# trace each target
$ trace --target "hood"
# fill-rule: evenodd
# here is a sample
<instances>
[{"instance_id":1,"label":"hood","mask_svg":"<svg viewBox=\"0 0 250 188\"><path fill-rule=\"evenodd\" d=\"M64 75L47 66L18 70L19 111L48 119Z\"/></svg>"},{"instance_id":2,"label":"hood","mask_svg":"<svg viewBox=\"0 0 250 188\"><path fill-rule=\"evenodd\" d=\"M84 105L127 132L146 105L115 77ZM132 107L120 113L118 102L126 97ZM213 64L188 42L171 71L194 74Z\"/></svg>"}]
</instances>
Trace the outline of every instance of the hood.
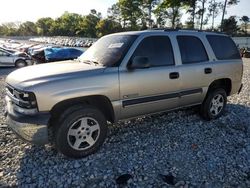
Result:
<instances>
[{"instance_id":1,"label":"hood","mask_svg":"<svg viewBox=\"0 0 250 188\"><path fill-rule=\"evenodd\" d=\"M23 52L15 52L14 55L18 57L30 58L29 57L29 55L27 53Z\"/></svg>"},{"instance_id":2,"label":"hood","mask_svg":"<svg viewBox=\"0 0 250 188\"><path fill-rule=\"evenodd\" d=\"M6 83L16 88L20 89L24 89L34 85L39 84L46 82L52 82L57 80L77 78L95 74L103 72L105 68L101 66L91 65L75 61L71 60L73 61L64 61L44 64L26 67L14 71L8 75L6 79Z\"/></svg>"}]
</instances>

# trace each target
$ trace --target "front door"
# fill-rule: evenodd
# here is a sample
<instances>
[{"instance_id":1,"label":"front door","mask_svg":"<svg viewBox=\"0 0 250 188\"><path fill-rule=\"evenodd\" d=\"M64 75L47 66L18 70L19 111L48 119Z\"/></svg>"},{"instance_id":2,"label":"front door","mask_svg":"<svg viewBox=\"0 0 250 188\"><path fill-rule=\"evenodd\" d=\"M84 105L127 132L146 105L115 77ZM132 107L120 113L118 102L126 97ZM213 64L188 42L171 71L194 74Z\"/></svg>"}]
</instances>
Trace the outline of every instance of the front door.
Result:
<instances>
[{"instance_id":1,"label":"front door","mask_svg":"<svg viewBox=\"0 0 250 188\"><path fill-rule=\"evenodd\" d=\"M13 66L13 57L11 56L12 55L4 51L0 50L0 67L1 65L4 66Z\"/></svg>"},{"instance_id":2,"label":"front door","mask_svg":"<svg viewBox=\"0 0 250 188\"><path fill-rule=\"evenodd\" d=\"M134 52L128 63L128 66L120 68L119 72L120 80L120 96L122 100L121 118L123 119L166 110L178 107L179 103L179 93L178 93L180 81L178 70L178 68L175 64L174 56L170 40L168 36L148 36L141 41ZM135 59L144 61L148 61L149 67L145 66L132 67Z\"/></svg>"}]
</instances>

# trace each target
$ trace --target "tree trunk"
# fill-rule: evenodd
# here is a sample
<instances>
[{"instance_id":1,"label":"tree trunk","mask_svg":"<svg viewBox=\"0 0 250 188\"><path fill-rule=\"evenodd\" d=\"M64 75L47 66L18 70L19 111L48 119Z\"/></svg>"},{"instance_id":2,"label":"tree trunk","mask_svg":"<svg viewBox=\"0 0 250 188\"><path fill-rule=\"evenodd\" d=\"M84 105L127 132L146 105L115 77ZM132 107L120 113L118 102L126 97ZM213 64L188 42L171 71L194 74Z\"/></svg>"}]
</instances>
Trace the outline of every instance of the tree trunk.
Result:
<instances>
[{"instance_id":1,"label":"tree trunk","mask_svg":"<svg viewBox=\"0 0 250 188\"><path fill-rule=\"evenodd\" d=\"M245 34L247 37L248 32L247 34L247 29L248 23L246 21L245 26Z\"/></svg>"},{"instance_id":2,"label":"tree trunk","mask_svg":"<svg viewBox=\"0 0 250 188\"><path fill-rule=\"evenodd\" d=\"M202 12L200 26L200 30L202 30L203 26L204 15L205 9L205 1L207 0L203 0L202 3Z\"/></svg>"},{"instance_id":3,"label":"tree trunk","mask_svg":"<svg viewBox=\"0 0 250 188\"><path fill-rule=\"evenodd\" d=\"M173 30L175 27L176 15L176 11L174 7L172 7L173 15L171 23Z\"/></svg>"},{"instance_id":4,"label":"tree trunk","mask_svg":"<svg viewBox=\"0 0 250 188\"><path fill-rule=\"evenodd\" d=\"M213 8L212 12L213 10L212 15L212 32L214 30L214 26L215 12L215 7L216 9L215 4L215 0L213 2Z\"/></svg>"},{"instance_id":5,"label":"tree trunk","mask_svg":"<svg viewBox=\"0 0 250 188\"><path fill-rule=\"evenodd\" d=\"M223 10L221 22L221 32L222 30L222 26L224 19L226 8L227 4L227 0L225 0Z\"/></svg>"},{"instance_id":6,"label":"tree trunk","mask_svg":"<svg viewBox=\"0 0 250 188\"><path fill-rule=\"evenodd\" d=\"M152 14L152 4L150 4L148 8L148 10L149 18L148 16L149 22L149 28L152 28L152 20L151 22Z\"/></svg>"},{"instance_id":7,"label":"tree trunk","mask_svg":"<svg viewBox=\"0 0 250 188\"><path fill-rule=\"evenodd\" d=\"M196 7L196 3L195 1L192 7L193 11L192 9L192 27L194 30L195 20L195 15Z\"/></svg>"}]
</instances>

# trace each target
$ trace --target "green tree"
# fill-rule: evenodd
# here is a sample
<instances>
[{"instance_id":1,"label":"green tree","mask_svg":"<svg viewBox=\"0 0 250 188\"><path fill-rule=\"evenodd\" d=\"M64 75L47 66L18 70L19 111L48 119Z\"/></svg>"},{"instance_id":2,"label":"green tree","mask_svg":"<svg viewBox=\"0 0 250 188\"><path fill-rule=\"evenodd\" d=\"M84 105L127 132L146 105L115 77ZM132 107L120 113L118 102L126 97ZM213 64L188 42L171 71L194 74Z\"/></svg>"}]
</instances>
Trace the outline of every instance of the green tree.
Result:
<instances>
[{"instance_id":1,"label":"green tree","mask_svg":"<svg viewBox=\"0 0 250 188\"><path fill-rule=\"evenodd\" d=\"M80 24L83 19L81 15L74 13L65 12L63 15L56 19L53 25L52 24L52 29L51 29L54 35L70 36L74 36L76 35Z\"/></svg>"},{"instance_id":2,"label":"green tree","mask_svg":"<svg viewBox=\"0 0 250 188\"><path fill-rule=\"evenodd\" d=\"M115 21L108 19L103 19L99 21L96 27L97 32L97 36L100 37L108 34L122 31L122 27L121 24Z\"/></svg>"},{"instance_id":3,"label":"green tree","mask_svg":"<svg viewBox=\"0 0 250 188\"><path fill-rule=\"evenodd\" d=\"M223 7L223 4L221 2L217 2L214 0L210 0L209 3L208 11L209 11L208 15L207 15L210 19L211 17L212 22L212 26L211 29L214 30L214 21L216 17L217 17L220 11Z\"/></svg>"},{"instance_id":4,"label":"green tree","mask_svg":"<svg viewBox=\"0 0 250 188\"><path fill-rule=\"evenodd\" d=\"M200 30L204 29L203 28L204 23L205 25L204 21L204 17L205 11L206 11L205 4L207 0L201 0L201 9L199 10L200 14Z\"/></svg>"},{"instance_id":5,"label":"green tree","mask_svg":"<svg viewBox=\"0 0 250 188\"><path fill-rule=\"evenodd\" d=\"M109 9L108 7L107 15L108 19L114 21L121 23L122 22L122 18L120 9L118 3L115 4L113 4Z\"/></svg>"},{"instance_id":6,"label":"green tree","mask_svg":"<svg viewBox=\"0 0 250 188\"><path fill-rule=\"evenodd\" d=\"M7 22L9 23L5 23L0 26L0 35L5 36L18 36L18 33L19 23L11 22Z\"/></svg>"},{"instance_id":7,"label":"green tree","mask_svg":"<svg viewBox=\"0 0 250 188\"><path fill-rule=\"evenodd\" d=\"M249 17L247 16L243 16L240 18L240 22L241 20L243 22L245 35L247 35L247 32L248 24L250 21Z\"/></svg>"},{"instance_id":8,"label":"green tree","mask_svg":"<svg viewBox=\"0 0 250 188\"><path fill-rule=\"evenodd\" d=\"M37 28L35 23L28 21L23 23L19 26L18 30L18 34L22 36L36 36L37 34Z\"/></svg>"},{"instance_id":9,"label":"green tree","mask_svg":"<svg viewBox=\"0 0 250 188\"><path fill-rule=\"evenodd\" d=\"M240 0L224 0L223 11L222 13L221 26L222 29L222 26L224 18L226 11L227 6L234 5L238 4Z\"/></svg>"},{"instance_id":10,"label":"green tree","mask_svg":"<svg viewBox=\"0 0 250 188\"><path fill-rule=\"evenodd\" d=\"M233 36L237 35L237 33L239 30L239 28L237 24L236 17L237 16L231 16L227 19L224 19L220 29L222 30L220 31L227 33L229 35Z\"/></svg>"},{"instance_id":11,"label":"green tree","mask_svg":"<svg viewBox=\"0 0 250 188\"><path fill-rule=\"evenodd\" d=\"M39 20L36 22L37 30L38 35L47 36L49 36L53 34L52 31L53 26L55 23L55 22L52 18L48 17L44 18L37 19Z\"/></svg>"},{"instance_id":12,"label":"green tree","mask_svg":"<svg viewBox=\"0 0 250 188\"><path fill-rule=\"evenodd\" d=\"M195 28L195 24L197 24L197 28L199 25L199 29L202 30L204 25L207 24L208 20L211 17L204 17L206 16L207 6L208 0L184 0L184 4L188 7L187 13L191 14L190 15L189 19L186 22L186 27L191 28ZM213 0L209 0L211 1Z\"/></svg>"},{"instance_id":13,"label":"green tree","mask_svg":"<svg viewBox=\"0 0 250 188\"><path fill-rule=\"evenodd\" d=\"M190 17L188 21L186 21L186 25L188 29L189 28L194 29L195 25L195 20L196 14L197 4L198 0L187 0L186 3L188 7L188 8L187 12L190 14Z\"/></svg>"},{"instance_id":14,"label":"green tree","mask_svg":"<svg viewBox=\"0 0 250 188\"><path fill-rule=\"evenodd\" d=\"M124 27L125 27L129 26L127 27L131 30L137 30L139 29L138 24L138 22L142 15L142 11L140 7L141 7L141 0L119 0L118 2L119 10L120 8L122 18L124 23Z\"/></svg>"},{"instance_id":15,"label":"green tree","mask_svg":"<svg viewBox=\"0 0 250 188\"><path fill-rule=\"evenodd\" d=\"M152 14L154 10L154 7L160 3L160 0L142 0L142 8L144 9L143 14L145 18L145 22L146 21L149 28L152 28L153 24Z\"/></svg>"},{"instance_id":16,"label":"green tree","mask_svg":"<svg viewBox=\"0 0 250 188\"><path fill-rule=\"evenodd\" d=\"M4 29L2 25L0 25L0 36L4 36L5 32L4 34Z\"/></svg>"},{"instance_id":17,"label":"green tree","mask_svg":"<svg viewBox=\"0 0 250 188\"><path fill-rule=\"evenodd\" d=\"M98 23L101 19L101 14L96 11L97 10L93 10L95 9L91 10L90 14L84 17L79 25L79 30L78 28L77 34L82 36L89 37L93 37L93 38L97 37L97 32L96 27Z\"/></svg>"},{"instance_id":18,"label":"green tree","mask_svg":"<svg viewBox=\"0 0 250 188\"><path fill-rule=\"evenodd\" d=\"M186 1L184 0L163 0L161 4L160 3L156 9L155 13L158 19L162 22L167 22L163 20L166 19L170 20L170 22L171 28L175 28L179 25L181 17L181 11L184 6L186 6ZM166 16L162 15L162 13L163 11L165 15L166 13Z\"/></svg>"},{"instance_id":19,"label":"green tree","mask_svg":"<svg viewBox=\"0 0 250 188\"><path fill-rule=\"evenodd\" d=\"M154 11L154 12L156 19L156 23L158 28L162 28L166 26L167 21L168 17L168 13L166 9L165 8L161 6L157 6L157 7Z\"/></svg>"}]
</instances>

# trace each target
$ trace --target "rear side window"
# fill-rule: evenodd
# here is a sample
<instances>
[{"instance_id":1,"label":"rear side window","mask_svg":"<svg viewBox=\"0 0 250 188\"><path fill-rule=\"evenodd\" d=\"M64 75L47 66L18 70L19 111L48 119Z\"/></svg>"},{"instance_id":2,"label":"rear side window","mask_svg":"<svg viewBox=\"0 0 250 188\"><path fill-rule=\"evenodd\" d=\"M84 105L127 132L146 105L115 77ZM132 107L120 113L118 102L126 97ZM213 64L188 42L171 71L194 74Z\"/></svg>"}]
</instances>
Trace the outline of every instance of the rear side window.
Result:
<instances>
[{"instance_id":1,"label":"rear side window","mask_svg":"<svg viewBox=\"0 0 250 188\"><path fill-rule=\"evenodd\" d=\"M161 66L174 65L174 57L172 47L170 40L167 36L151 36L142 40L140 44L138 46L133 55L133 57L138 56L148 57L150 65L153 67L157 66Z\"/></svg>"},{"instance_id":2,"label":"rear side window","mask_svg":"<svg viewBox=\"0 0 250 188\"><path fill-rule=\"evenodd\" d=\"M207 37L209 43L213 50L215 55L218 60L239 59L240 59L240 55L238 50L235 44L231 38L227 36L208 35L207 35L206 37Z\"/></svg>"},{"instance_id":3,"label":"rear side window","mask_svg":"<svg viewBox=\"0 0 250 188\"><path fill-rule=\"evenodd\" d=\"M192 36L177 36L177 39L181 55L182 60L182 64L186 64L197 63L208 61L208 57L205 49L203 45L203 44L199 38Z\"/></svg>"}]
</instances>

